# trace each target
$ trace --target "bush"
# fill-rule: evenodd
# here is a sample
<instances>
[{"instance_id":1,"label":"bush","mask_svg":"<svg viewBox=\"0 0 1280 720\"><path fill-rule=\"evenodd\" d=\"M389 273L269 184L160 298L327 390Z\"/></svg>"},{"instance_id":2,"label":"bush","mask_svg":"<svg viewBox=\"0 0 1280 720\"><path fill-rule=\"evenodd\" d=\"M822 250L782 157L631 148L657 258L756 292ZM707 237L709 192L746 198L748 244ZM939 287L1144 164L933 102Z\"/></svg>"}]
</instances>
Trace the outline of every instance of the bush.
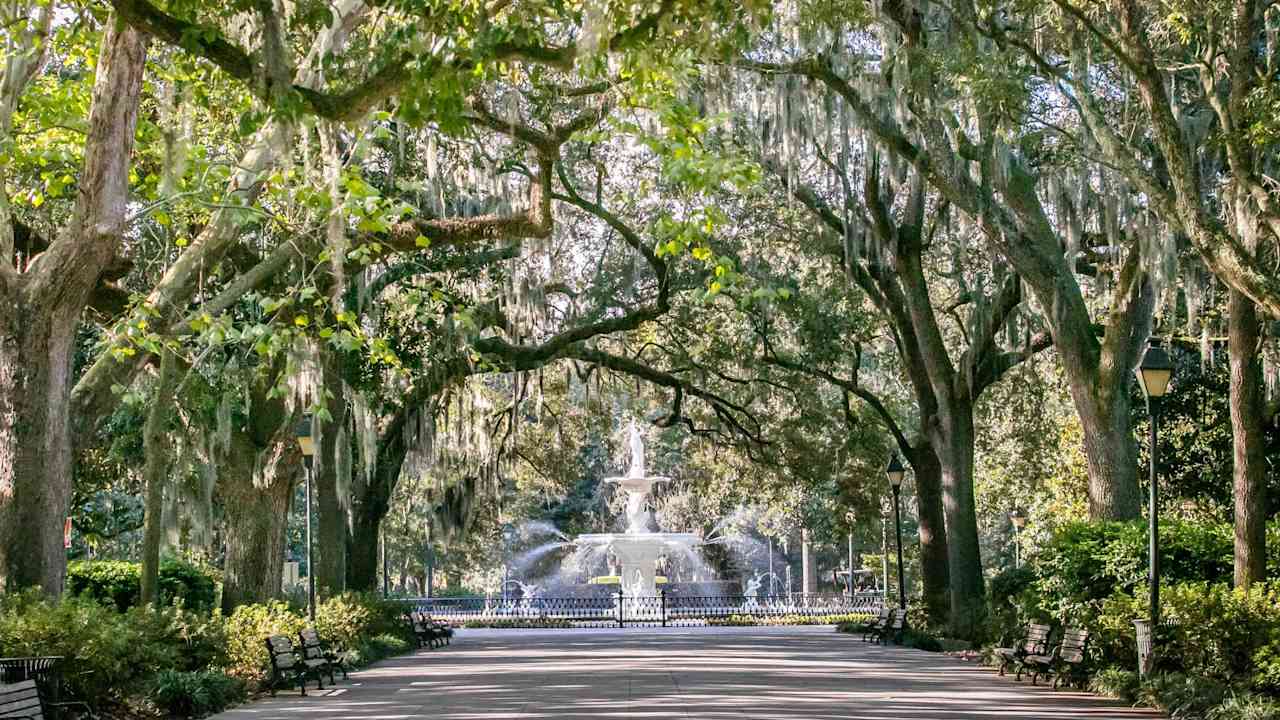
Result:
<instances>
[{"instance_id":1,"label":"bush","mask_svg":"<svg viewBox=\"0 0 1280 720\"><path fill-rule=\"evenodd\" d=\"M122 561L101 560L97 561L74 561L68 565L67 594L74 596L85 596L104 602L109 602L122 612L140 603L141 564ZM158 573L160 604L166 606L178 601L186 608L202 612L208 612L214 605L216 590L215 580L207 571L189 562L171 558L162 561Z\"/></svg>"},{"instance_id":2,"label":"bush","mask_svg":"<svg viewBox=\"0 0 1280 720\"><path fill-rule=\"evenodd\" d=\"M176 600L181 600L183 607L196 612L208 612L215 607L217 582L212 572L193 563L181 559L167 558L161 562L158 572L161 605L171 605Z\"/></svg>"},{"instance_id":3,"label":"bush","mask_svg":"<svg viewBox=\"0 0 1280 720\"><path fill-rule=\"evenodd\" d=\"M66 680L71 693L94 704L118 700L149 673L167 669L190 670L211 663L224 662L225 637L220 616L204 617L176 608L159 610L136 608L124 613L86 598L67 598L54 603L33 592L0 597L0 656L63 655L67 664Z\"/></svg>"},{"instance_id":4,"label":"bush","mask_svg":"<svg viewBox=\"0 0 1280 720\"><path fill-rule=\"evenodd\" d=\"M1117 668L1106 668L1097 673L1091 680L1090 689L1096 693L1131 703L1137 698L1140 687L1140 678L1136 672Z\"/></svg>"},{"instance_id":5,"label":"bush","mask_svg":"<svg viewBox=\"0 0 1280 720\"><path fill-rule=\"evenodd\" d=\"M413 647L410 641L396 635L382 634L361 640L357 647L345 653L345 658L350 666L362 666L370 664L384 658L406 653Z\"/></svg>"},{"instance_id":6,"label":"bush","mask_svg":"<svg viewBox=\"0 0 1280 720\"><path fill-rule=\"evenodd\" d=\"M1157 658L1161 666L1230 683L1246 683L1255 690L1273 693L1280 692L1280 584L1256 584L1248 590L1235 590L1224 584L1190 583L1168 588L1162 595L1165 616L1173 625L1162 634L1161 653Z\"/></svg>"},{"instance_id":7,"label":"bush","mask_svg":"<svg viewBox=\"0 0 1280 720\"><path fill-rule=\"evenodd\" d=\"M1280 720L1280 703L1264 697L1253 695L1237 695L1233 694L1220 705L1206 712L1206 720Z\"/></svg>"},{"instance_id":8,"label":"bush","mask_svg":"<svg viewBox=\"0 0 1280 720\"><path fill-rule=\"evenodd\" d=\"M1155 675L1142 685L1139 692L1139 697L1144 703L1164 710L1174 719L1204 717L1206 713L1222 704L1228 695L1229 687L1215 680L1176 673Z\"/></svg>"},{"instance_id":9,"label":"bush","mask_svg":"<svg viewBox=\"0 0 1280 720\"><path fill-rule=\"evenodd\" d=\"M196 717L218 712L245 698L245 684L240 680L216 671L189 672L168 670L156 674L152 679L150 697L157 707L173 716L186 717Z\"/></svg>"},{"instance_id":10,"label":"bush","mask_svg":"<svg viewBox=\"0 0 1280 720\"><path fill-rule=\"evenodd\" d=\"M305 618L292 612L286 603L276 601L264 604L238 606L226 622L227 642L227 673L252 685L258 685L265 679L269 661L264 639L272 635L284 635L294 639L307 625Z\"/></svg>"},{"instance_id":11,"label":"bush","mask_svg":"<svg viewBox=\"0 0 1280 720\"><path fill-rule=\"evenodd\" d=\"M1071 623L1082 622L1100 609L1102 601L1119 591L1131 593L1147 580L1147 528L1144 522L1083 522L1064 525L1028 566L1035 575L1035 583L1018 596L1017 602L1029 616L1022 621L1056 619ZM1203 581L1217 582L1230 580L1233 560L1232 530L1226 525L1166 520L1160 528L1162 581L1168 584Z\"/></svg>"}]
</instances>

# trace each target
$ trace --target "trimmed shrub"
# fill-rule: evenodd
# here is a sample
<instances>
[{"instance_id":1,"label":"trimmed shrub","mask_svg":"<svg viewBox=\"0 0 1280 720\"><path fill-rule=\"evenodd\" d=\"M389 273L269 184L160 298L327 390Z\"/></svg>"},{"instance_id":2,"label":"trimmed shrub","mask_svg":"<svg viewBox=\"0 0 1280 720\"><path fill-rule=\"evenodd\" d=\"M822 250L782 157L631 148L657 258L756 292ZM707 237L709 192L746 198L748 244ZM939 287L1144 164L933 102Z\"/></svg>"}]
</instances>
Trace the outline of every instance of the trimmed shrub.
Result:
<instances>
[{"instance_id":1,"label":"trimmed shrub","mask_svg":"<svg viewBox=\"0 0 1280 720\"><path fill-rule=\"evenodd\" d=\"M141 564L122 561L96 560L92 561L75 561L68 564L67 594L74 596L86 596L99 601L112 603L121 612L137 605L140 600ZM158 571L159 588L161 605L168 606L178 601L186 608L205 613L213 607L216 593L215 579L203 568L183 560L169 558L162 561Z\"/></svg>"},{"instance_id":2,"label":"trimmed shrub","mask_svg":"<svg viewBox=\"0 0 1280 720\"><path fill-rule=\"evenodd\" d=\"M111 603L121 612L137 604L140 594L140 566L136 563L121 561L101 560L103 561L74 561L68 564L66 583L66 594Z\"/></svg>"},{"instance_id":3,"label":"trimmed shrub","mask_svg":"<svg viewBox=\"0 0 1280 720\"><path fill-rule=\"evenodd\" d=\"M246 696L245 682L216 671L189 672L168 670L156 674L152 679L149 697L156 706L172 716L185 717L196 717L218 712L235 703L242 701Z\"/></svg>"}]
</instances>

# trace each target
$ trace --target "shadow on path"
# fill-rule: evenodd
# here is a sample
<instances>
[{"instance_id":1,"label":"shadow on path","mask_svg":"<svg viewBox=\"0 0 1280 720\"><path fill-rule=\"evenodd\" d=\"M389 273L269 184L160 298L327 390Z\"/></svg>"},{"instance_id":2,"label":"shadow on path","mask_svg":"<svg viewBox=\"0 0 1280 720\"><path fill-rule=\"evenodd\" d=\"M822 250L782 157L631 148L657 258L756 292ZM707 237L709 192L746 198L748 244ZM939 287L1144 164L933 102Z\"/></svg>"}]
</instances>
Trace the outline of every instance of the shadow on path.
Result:
<instances>
[{"instance_id":1,"label":"shadow on path","mask_svg":"<svg viewBox=\"0 0 1280 720\"><path fill-rule=\"evenodd\" d=\"M870 645L826 627L783 627L775 628L697 628L617 630L460 630L451 647L384 661L332 689L303 698L294 693L252 703L214 717L220 720L325 720L341 718L377 720L424 717L458 720L517 718L634 718L648 720L738 718L823 720L841 718L909 720L953 720L991 718L1022 720L1160 718L1159 713L1125 707L1087 694L1043 687L996 676L994 671L937 654Z\"/></svg>"}]
</instances>

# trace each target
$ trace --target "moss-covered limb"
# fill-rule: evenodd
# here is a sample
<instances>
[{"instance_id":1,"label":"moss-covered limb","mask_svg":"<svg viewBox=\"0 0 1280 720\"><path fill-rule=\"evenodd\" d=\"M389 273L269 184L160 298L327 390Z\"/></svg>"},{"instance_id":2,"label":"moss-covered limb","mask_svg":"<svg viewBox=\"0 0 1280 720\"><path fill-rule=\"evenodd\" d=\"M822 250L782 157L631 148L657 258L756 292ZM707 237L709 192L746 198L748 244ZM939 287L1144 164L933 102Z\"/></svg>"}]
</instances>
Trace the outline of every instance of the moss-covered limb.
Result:
<instances>
[{"instance_id":1,"label":"moss-covered limb","mask_svg":"<svg viewBox=\"0 0 1280 720\"><path fill-rule=\"evenodd\" d=\"M673 410L665 423L683 422L695 431L692 421L683 414L682 402L685 395L697 398L705 402L732 433L743 437L756 444L765 444L759 422L748 408L718 394L694 384L672 373L652 367L626 356L614 354L588 347L584 344L576 344L562 350L561 357L581 360L603 368L623 373L655 385L673 390Z\"/></svg>"},{"instance_id":2,"label":"moss-covered limb","mask_svg":"<svg viewBox=\"0 0 1280 720\"><path fill-rule=\"evenodd\" d=\"M335 121L346 121L358 118L398 92L408 82L451 72L461 75L474 71L479 61L517 60L567 70L572 68L578 54L578 44L557 45L540 43L500 42L486 46L482 58L463 57L446 59L407 52L399 53L357 84L345 90L313 88L305 84L291 84L287 90L300 99L305 111L317 117ZM273 104L282 91L272 79L280 74L269 70L262 58L231 41L218 29L188 21L167 13L148 0L109 0L118 15L128 24L165 42L204 58L247 86L268 104ZM615 34L608 40L608 46L617 49L633 47L656 35L661 20L674 10L674 0L664 0L658 10Z\"/></svg>"}]
</instances>

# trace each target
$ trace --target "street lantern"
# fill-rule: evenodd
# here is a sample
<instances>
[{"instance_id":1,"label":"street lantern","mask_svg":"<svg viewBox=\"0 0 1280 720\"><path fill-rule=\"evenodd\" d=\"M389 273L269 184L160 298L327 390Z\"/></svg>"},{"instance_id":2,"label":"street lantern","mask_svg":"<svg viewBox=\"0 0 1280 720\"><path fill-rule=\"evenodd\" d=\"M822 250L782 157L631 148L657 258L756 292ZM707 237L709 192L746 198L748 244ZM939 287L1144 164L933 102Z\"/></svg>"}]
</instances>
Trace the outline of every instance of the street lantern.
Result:
<instances>
[{"instance_id":1,"label":"street lantern","mask_svg":"<svg viewBox=\"0 0 1280 720\"><path fill-rule=\"evenodd\" d=\"M312 416L305 414L295 427L295 432L304 461L305 501L305 552L308 582L308 616L311 621L315 621L316 600L315 573L313 563L312 523L312 460L315 450Z\"/></svg>"},{"instance_id":2,"label":"street lantern","mask_svg":"<svg viewBox=\"0 0 1280 720\"><path fill-rule=\"evenodd\" d=\"M1146 398L1150 419L1149 428L1149 612L1147 631L1153 637L1159 626L1160 609L1159 598L1160 568L1158 544L1159 516L1157 470L1158 438L1161 403L1169 388L1174 372L1174 367L1169 355L1162 347L1149 346L1135 372ZM1140 670L1145 671L1146 661L1140 663ZM1148 658L1150 653L1148 644Z\"/></svg>"},{"instance_id":3,"label":"street lantern","mask_svg":"<svg viewBox=\"0 0 1280 720\"><path fill-rule=\"evenodd\" d=\"M1015 568L1020 567L1020 533L1027 523L1028 517L1020 508L1016 508L1009 513L1009 518L1014 529L1014 550Z\"/></svg>"},{"instance_id":4,"label":"street lantern","mask_svg":"<svg viewBox=\"0 0 1280 720\"><path fill-rule=\"evenodd\" d=\"M1166 393L1173 375L1174 367L1168 354L1164 349L1157 346L1152 346L1146 351L1136 372L1140 385L1148 399L1163 397Z\"/></svg>"},{"instance_id":5,"label":"street lantern","mask_svg":"<svg viewBox=\"0 0 1280 720\"><path fill-rule=\"evenodd\" d=\"M905 469L896 453L891 456L886 472L890 484L895 490L901 487L905 474Z\"/></svg>"},{"instance_id":6,"label":"street lantern","mask_svg":"<svg viewBox=\"0 0 1280 720\"><path fill-rule=\"evenodd\" d=\"M891 457L886 473L894 498L894 510L897 546L898 580L898 591L899 607L905 611L906 605L902 545L902 534L900 514L900 490L905 474L905 469L895 452Z\"/></svg>"}]
</instances>

